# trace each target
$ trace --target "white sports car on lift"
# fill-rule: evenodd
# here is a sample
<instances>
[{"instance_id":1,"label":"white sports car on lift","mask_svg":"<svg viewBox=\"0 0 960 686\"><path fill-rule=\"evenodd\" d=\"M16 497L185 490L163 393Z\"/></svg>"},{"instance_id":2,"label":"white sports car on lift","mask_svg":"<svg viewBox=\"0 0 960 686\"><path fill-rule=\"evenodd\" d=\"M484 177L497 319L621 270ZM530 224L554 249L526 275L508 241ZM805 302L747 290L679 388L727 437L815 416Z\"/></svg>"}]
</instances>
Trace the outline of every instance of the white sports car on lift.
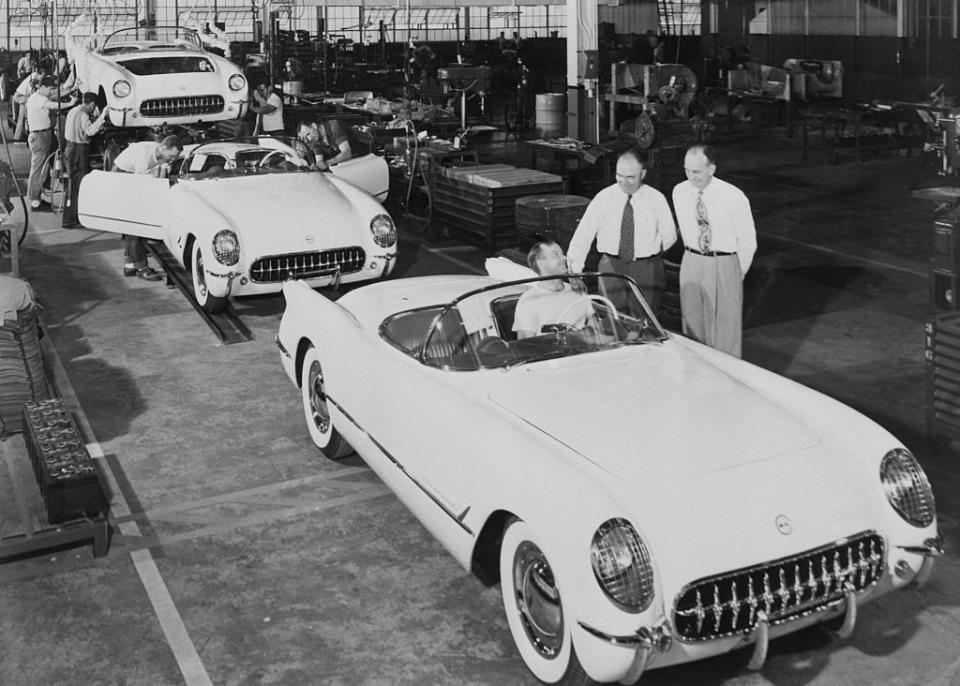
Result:
<instances>
[{"instance_id":1,"label":"white sports car on lift","mask_svg":"<svg viewBox=\"0 0 960 686\"><path fill-rule=\"evenodd\" d=\"M202 41L195 30L180 27L141 27L118 30L107 37L99 47L89 50L82 35L67 35L69 51L75 62L79 87L98 94L100 109L107 109L109 122L116 127L142 127L164 125L183 125L242 118L247 112L248 84L240 68L224 58L204 50Z\"/></svg>"},{"instance_id":2,"label":"white sports car on lift","mask_svg":"<svg viewBox=\"0 0 960 686\"><path fill-rule=\"evenodd\" d=\"M769 640L828 619L843 636L853 631L858 605L928 578L941 545L931 487L915 457L889 433L852 409L801 385L660 328L633 281L616 275L582 275L565 282L556 277L505 282L473 275L408 278L356 289L332 303L297 280L284 284L286 306L277 337L284 369L300 390L308 430L315 444L331 459L355 450L462 566L500 580L507 620L519 653L533 674L544 683L635 682L645 670L697 660L753 644L752 667L763 664ZM518 339L513 318L530 324L532 308L542 308L541 326Z\"/></svg>"},{"instance_id":3,"label":"white sports car on lift","mask_svg":"<svg viewBox=\"0 0 960 686\"><path fill-rule=\"evenodd\" d=\"M84 227L161 240L191 275L197 302L208 312L222 311L229 297L279 292L285 280L301 279L314 288L386 277L394 269L397 253L397 232L392 219L379 202L386 197L389 181L386 160L371 154L345 161L326 171L309 170L301 156L281 140L263 137L254 142L220 141L190 147L176 163L178 171L170 179L95 170L82 179L77 213Z\"/></svg>"}]
</instances>

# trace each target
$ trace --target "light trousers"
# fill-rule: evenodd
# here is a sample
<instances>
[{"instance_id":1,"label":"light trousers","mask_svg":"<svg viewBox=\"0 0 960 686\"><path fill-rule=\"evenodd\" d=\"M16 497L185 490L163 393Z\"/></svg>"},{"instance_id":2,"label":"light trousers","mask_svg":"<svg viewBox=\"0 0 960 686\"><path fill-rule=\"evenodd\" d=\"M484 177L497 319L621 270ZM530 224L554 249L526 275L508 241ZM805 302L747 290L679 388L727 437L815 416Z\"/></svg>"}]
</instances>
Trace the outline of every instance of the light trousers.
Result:
<instances>
[{"instance_id":1,"label":"light trousers","mask_svg":"<svg viewBox=\"0 0 960 686\"><path fill-rule=\"evenodd\" d=\"M686 251L683 257L679 276L681 309L683 332L687 336L714 348L738 357L742 355L743 276L737 255L705 256Z\"/></svg>"}]
</instances>

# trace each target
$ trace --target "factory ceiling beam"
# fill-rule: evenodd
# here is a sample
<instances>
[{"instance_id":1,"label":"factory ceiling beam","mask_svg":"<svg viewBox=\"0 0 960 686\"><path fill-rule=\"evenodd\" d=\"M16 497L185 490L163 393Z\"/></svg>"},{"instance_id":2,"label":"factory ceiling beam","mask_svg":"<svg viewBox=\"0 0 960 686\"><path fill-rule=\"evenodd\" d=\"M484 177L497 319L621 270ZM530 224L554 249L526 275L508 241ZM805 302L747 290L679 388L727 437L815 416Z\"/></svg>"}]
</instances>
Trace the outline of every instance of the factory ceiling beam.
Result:
<instances>
[{"instance_id":1,"label":"factory ceiling beam","mask_svg":"<svg viewBox=\"0 0 960 686\"><path fill-rule=\"evenodd\" d=\"M411 0L410 5L412 9L423 8L497 7L508 6L520 6L569 5L569 0ZM296 5L307 7L319 7L356 6L357 2L352 3L348 0L297 0ZM388 7L405 10L407 4L402 0L365 0L364 7Z\"/></svg>"}]
</instances>

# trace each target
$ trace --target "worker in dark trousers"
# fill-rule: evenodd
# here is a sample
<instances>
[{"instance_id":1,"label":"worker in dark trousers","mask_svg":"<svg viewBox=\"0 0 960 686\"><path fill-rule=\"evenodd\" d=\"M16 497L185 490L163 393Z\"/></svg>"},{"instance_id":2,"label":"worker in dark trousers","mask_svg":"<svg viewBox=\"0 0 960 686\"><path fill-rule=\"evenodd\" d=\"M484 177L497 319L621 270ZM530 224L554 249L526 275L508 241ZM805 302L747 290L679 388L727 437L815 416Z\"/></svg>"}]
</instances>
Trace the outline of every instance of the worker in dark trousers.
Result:
<instances>
[{"instance_id":1,"label":"worker in dark trousers","mask_svg":"<svg viewBox=\"0 0 960 686\"><path fill-rule=\"evenodd\" d=\"M89 158L89 138L99 132L106 119L106 109L94 116L96 108L96 93L84 92L81 104L68 112L64 129L66 144L64 152L64 161L69 180L69 202L62 215L62 228L68 229L81 227L77 213L80 182L90 169Z\"/></svg>"}]
</instances>

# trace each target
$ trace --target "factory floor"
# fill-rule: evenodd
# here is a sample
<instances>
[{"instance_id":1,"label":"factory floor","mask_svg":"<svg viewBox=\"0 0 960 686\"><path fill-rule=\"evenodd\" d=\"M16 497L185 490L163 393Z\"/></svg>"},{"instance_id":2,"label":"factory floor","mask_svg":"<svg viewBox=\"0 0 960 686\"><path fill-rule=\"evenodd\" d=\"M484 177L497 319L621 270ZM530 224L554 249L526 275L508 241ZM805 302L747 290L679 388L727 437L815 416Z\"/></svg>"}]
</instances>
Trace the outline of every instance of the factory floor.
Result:
<instances>
[{"instance_id":1,"label":"factory floor","mask_svg":"<svg viewBox=\"0 0 960 686\"><path fill-rule=\"evenodd\" d=\"M43 304L43 327L55 358L47 361L115 490L110 554L94 560L88 545L0 564L0 683L5 686L218 684L533 685L511 641L497 587L488 587L455 563L356 456L335 463L325 460L311 444L303 422L298 392L284 376L273 340L284 305L281 295L239 300L234 307L253 335L251 342L222 346L178 290L121 275L122 245L118 237L87 230L61 230L55 214L35 214L24 243L22 271ZM753 204L760 247L746 282L744 358L835 397L879 421L914 450L932 479L947 550L927 587L887 596L863 608L853 637L841 641L818 627L773 642L763 670L746 670L750 650L646 674L640 683L684 685L898 685L959 686L960 678L960 450L925 436L924 324L931 318L928 276L935 204L910 196L919 158L888 151L865 155L859 165L847 150L835 166L819 153L802 162L798 141L778 129L718 140L722 158L717 174L745 189ZM446 240L428 241L421 228L402 232L397 278L421 274L479 272L485 259L481 251ZM496 135L482 143L482 161L521 159L522 143ZM667 193L680 174L679 160L665 155L660 188ZM18 439L6 439L0 449L16 452ZM13 148L22 172L25 145Z\"/></svg>"}]
</instances>

